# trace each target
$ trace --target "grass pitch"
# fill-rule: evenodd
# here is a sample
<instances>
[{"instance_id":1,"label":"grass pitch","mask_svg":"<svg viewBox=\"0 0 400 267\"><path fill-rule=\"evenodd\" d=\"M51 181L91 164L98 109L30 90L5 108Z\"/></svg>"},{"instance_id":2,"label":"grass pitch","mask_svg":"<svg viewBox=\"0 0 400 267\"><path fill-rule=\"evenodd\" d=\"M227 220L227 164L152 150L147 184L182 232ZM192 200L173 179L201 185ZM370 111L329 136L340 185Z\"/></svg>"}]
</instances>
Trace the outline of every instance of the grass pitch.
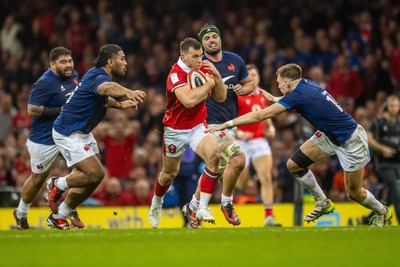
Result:
<instances>
[{"instance_id":1,"label":"grass pitch","mask_svg":"<svg viewBox=\"0 0 400 267\"><path fill-rule=\"evenodd\" d=\"M130 229L120 230L114 229L94 230L90 229L65 231L51 230L11 231L0 231L0 266L175 266L283 266L395 266L399 263L397 259L400 237L400 227L393 227L375 228L358 226L356 227L299 227L267 228L208 228L194 230L190 229Z\"/></svg>"}]
</instances>

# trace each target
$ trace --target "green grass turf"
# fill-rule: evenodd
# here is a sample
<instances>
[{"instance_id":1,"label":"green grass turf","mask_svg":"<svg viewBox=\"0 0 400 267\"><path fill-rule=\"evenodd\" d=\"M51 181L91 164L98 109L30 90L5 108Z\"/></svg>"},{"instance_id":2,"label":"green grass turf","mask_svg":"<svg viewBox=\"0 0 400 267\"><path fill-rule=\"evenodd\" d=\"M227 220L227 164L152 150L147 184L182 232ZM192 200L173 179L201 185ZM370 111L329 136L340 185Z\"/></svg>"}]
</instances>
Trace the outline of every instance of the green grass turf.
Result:
<instances>
[{"instance_id":1,"label":"green grass turf","mask_svg":"<svg viewBox=\"0 0 400 267\"><path fill-rule=\"evenodd\" d=\"M7 231L0 231L0 266L128 266L254 266L398 266L398 252L400 248L400 227L393 227L375 228L359 226L353 227L324 228L320 227L266 228L218 228L196 229L146 229L142 230L132 229L82 230L60 231L55 230Z\"/></svg>"}]
</instances>

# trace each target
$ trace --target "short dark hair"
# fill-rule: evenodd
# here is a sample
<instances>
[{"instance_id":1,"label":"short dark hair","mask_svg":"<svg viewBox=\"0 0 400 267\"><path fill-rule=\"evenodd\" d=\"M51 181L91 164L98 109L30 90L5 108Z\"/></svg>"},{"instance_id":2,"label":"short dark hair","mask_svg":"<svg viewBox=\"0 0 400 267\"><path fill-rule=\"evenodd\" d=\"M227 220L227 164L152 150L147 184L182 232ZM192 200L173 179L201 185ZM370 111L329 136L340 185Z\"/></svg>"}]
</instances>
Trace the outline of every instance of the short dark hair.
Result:
<instances>
[{"instance_id":1,"label":"short dark hair","mask_svg":"<svg viewBox=\"0 0 400 267\"><path fill-rule=\"evenodd\" d=\"M181 40L180 47L180 53L183 54L188 52L190 48L197 50L201 49L202 47L199 41L193 38L189 37L187 38L185 38L182 42Z\"/></svg>"},{"instance_id":2,"label":"short dark hair","mask_svg":"<svg viewBox=\"0 0 400 267\"><path fill-rule=\"evenodd\" d=\"M118 52L122 51L122 48L119 46L115 44L105 44L107 45L103 45L100 49L97 57L94 62L96 68L97 67L102 67L106 65L109 59L114 57L116 56Z\"/></svg>"},{"instance_id":3,"label":"short dark hair","mask_svg":"<svg viewBox=\"0 0 400 267\"><path fill-rule=\"evenodd\" d=\"M50 62L52 62L56 61L59 57L64 56L71 56L71 50L68 49L64 47L56 47L52 49L49 56Z\"/></svg>"},{"instance_id":4,"label":"short dark hair","mask_svg":"<svg viewBox=\"0 0 400 267\"><path fill-rule=\"evenodd\" d=\"M302 69L299 65L292 63L291 63L280 67L277 71L276 74L278 77L289 79L293 81L301 78L302 76Z\"/></svg>"}]
</instances>

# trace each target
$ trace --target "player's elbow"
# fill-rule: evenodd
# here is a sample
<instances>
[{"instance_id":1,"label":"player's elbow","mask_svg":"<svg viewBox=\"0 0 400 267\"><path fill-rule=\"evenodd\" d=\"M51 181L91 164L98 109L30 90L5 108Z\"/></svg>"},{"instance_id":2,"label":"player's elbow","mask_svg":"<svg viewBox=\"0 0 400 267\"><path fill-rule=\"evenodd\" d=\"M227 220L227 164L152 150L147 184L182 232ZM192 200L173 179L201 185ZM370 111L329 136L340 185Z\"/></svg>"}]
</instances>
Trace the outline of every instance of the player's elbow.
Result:
<instances>
[{"instance_id":1,"label":"player's elbow","mask_svg":"<svg viewBox=\"0 0 400 267\"><path fill-rule=\"evenodd\" d=\"M217 97L219 96L214 96L215 101L219 103L222 103L226 101L226 94L223 96L221 96Z\"/></svg>"},{"instance_id":2,"label":"player's elbow","mask_svg":"<svg viewBox=\"0 0 400 267\"><path fill-rule=\"evenodd\" d=\"M195 107L197 104L195 101L191 100L183 103L182 103L185 107L186 108L190 109L191 108Z\"/></svg>"}]
</instances>

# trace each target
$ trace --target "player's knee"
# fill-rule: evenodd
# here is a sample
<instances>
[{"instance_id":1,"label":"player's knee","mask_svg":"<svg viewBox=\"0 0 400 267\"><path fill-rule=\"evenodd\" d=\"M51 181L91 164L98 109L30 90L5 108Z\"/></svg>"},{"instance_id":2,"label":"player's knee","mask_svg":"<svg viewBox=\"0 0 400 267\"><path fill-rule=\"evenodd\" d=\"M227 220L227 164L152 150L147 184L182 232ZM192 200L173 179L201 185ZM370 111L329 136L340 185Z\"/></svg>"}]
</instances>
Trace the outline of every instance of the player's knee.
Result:
<instances>
[{"instance_id":1,"label":"player's knee","mask_svg":"<svg viewBox=\"0 0 400 267\"><path fill-rule=\"evenodd\" d=\"M88 183L91 184L100 184L105 175L105 172L103 168L99 168L99 169L94 170L86 174L88 179Z\"/></svg>"},{"instance_id":2,"label":"player's knee","mask_svg":"<svg viewBox=\"0 0 400 267\"><path fill-rule=\"evenodd\" d=\"M44 174L36 174L32 173L30 177L31 180L34 187L41 187L45 181L48 175L46 174L48 173Z\"/></svg>"},{"instance_id":3,"label":"player's knee","mask_svg":"<svg viewBox=\"0 0 400 267\"><path fill-rule=\"evenodd\" d=\"M287 162L286 166L290 173L291 173L296 176L296 174L302 176L301 174L304 172L307 172L308 168L312 163L313 165L313 160L312 160L299 149L298 148L295 152Z\"/></svg>"},{"instance_id":4,"label":"player's knee","mask_svg":"<svg viewBox=\"0 0 400 267\"><path fill-rule=\"evenodd\" d=\"M271 185L272 183L272 177L271 173L265 173L261 174L257 174L258 177L261 185Z\"/></svg>"},{"instance_id":5,"label":"player's knee","mask_svg":"<svg viewBox=\"0 0 400 267\"><path fill-rule=\"evenodd\" d=\"M246 163L246 159L244 154L242 153L239 154L230 159L229 164L235 171L240 172L244 169Z\"/></svg>"}]
</instances>

